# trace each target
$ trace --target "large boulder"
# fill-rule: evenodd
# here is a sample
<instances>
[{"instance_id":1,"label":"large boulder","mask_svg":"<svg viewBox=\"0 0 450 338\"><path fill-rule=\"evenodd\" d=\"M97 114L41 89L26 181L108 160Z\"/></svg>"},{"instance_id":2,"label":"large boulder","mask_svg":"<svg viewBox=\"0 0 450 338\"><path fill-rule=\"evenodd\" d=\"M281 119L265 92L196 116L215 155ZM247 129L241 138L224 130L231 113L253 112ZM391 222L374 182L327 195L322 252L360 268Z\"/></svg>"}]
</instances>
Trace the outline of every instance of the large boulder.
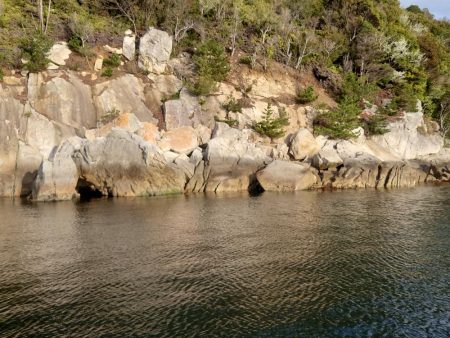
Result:
<instances>
[{"instance_id":1,"label":"large boulder","mask_svg":"<svg viewBox=\"0 0 450 338\"><path fill-rule=\"evenodd\" d=\"M84 142L79 151L75 153L74 158L80 174L80 178L86 187L88 186L104 195L117 196L146 196L179 193L184 191L185 177L184 173L175 166L167 163L160 149L144 140L138 136L120 129L114 129L104 138L100 138L92 141Z\"/></svg>"},{"instance_id":2,"label":"large boulder","mask_svg":"<svg viewBox=\"0 0 450 338\"><path fill-rule=\"evenodd\" d=\"M383 135L373 136L372 140L379 145L383 147L396 156L406 160L413 159L423 156L439 153L444 145L444 141L442 137L439 133L432 131L428 131L422 112L418 112L416 113L405 113L404 117L393 122L389 123L388 127L390 131Z\"/></svg>"},{"instance_id":3,"label":"large boulder","mask_svg":"<svg viewBox=\"0 0 450 338\"><path fill-rule=\"evenodd\" d=\"M266 191L288 191L307 190L314 186L318 180L318 176L314 172L308 164L291 162L276 160L270 164L265 168L257 173L257 179L262 188Z\"/></svg>"},{"instance_id":4,"label":"large boulder","mask_svg":"<svg viewBox=\"0 0 450 338\"><path fill-rule=\"evenodd\" d=\"M292 138L290 146L289 153L295 160L303 160L308 157L312 157L318 153L320 149L320 146L310 131L302 127Z\"/></svg>"},{"instance_id":5,"label":"large boulder","mask_svg":"<svg viewBox=\"0 0 450 338\"><path fill-rule=\"evenodd\" d=\"M159 74L164 73L172 52L172 47L173 41L171 36L165 32L154 28L150 28L140 39L139 54L139 66L144 69L150 72Z\"/></svg>"},{"instance_id":6,"label":"large boulder","mask_svg":"<svg viewBox=\"0 0 450 338\"><path fill-rule=\"evenodd\" d=\"M58 73L53 77L46 73L30 74L28 84L28 98L31 106L38 112L53 121L68 125L78 129L89 128L95 127L97 119L96 112L92 99L92 95L91 88L85 84L72 71Z\"/></svg>"},{"instance_id":7,"label":"large boulder","mask_svg":"<svg viewBox=\"0 0 450 338\"><path fill-rule=\"evenodd\" d=\"M157 123L157 121L154 117L152 111L145 105L145 86L142 80L131 74L126 74L116 79L110 80L96 85L94 89L95 98L95 106L96 106L99 119L111 112L118 111L122 113L134 113L140 121L147 122Z\"/></svg>"},{"instance_id":8,"label":"large boulder","mask_svg":"<svg viewBox=\"0 0 450 338\"><path fill-rule=\"evenodd\" d=\"M36 201L48 201L69 200L78 196L76 189L78 183L79 175L77 167L72 157L75 151L80 149L82 142L82 138L74 137L63 142L48 160L44 160L41 165L32 189L32 199Z\"/></svg>"},{"instance_id":9,"label":"large boulder","mask_svg":"<svg viewBox=\"0 0 450 338\"><path fill-rule=\"evenodd\" d=\"M255 173L261 168L272 161L268 154L267 150L250 141L253 131L247 130L240 130L231 128L224 123L217 123L212 139L208 143L206 151L206 163L204 177L207 177L206 182L205 191L210 192L239 191L244 191L249 189L255 182Z\"/></svg>"}]
</instances>

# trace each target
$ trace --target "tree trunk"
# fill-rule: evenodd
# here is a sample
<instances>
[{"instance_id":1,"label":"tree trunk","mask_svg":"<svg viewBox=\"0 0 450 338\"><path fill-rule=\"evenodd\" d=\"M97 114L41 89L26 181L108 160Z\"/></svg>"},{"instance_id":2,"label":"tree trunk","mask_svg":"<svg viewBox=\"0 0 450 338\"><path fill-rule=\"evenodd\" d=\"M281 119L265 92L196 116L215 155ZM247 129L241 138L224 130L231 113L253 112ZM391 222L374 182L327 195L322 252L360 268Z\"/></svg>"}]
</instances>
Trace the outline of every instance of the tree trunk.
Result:
<instances>
[{"instance_id":1,"label":"tree trunk","mask_svg":"<svg viewBox=\"0 0 450 338\"><path fill-rule=\"evenodd\" d=\"M41 32L44 32L44 13L43 4L43 0L38 0L38 12L40 28Z\"/></svg>"}]
</instances>

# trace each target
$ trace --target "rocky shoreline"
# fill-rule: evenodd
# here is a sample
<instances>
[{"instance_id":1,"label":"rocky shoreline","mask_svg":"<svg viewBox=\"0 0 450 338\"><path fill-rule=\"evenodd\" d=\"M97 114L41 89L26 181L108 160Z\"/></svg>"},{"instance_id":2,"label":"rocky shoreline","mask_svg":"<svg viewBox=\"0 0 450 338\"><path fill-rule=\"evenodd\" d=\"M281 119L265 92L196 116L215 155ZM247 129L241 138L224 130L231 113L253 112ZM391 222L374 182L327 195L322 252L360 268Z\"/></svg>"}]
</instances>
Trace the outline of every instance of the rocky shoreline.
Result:
<instances>
[{"instance_id":1,"label":"rocky shoreline","mask_svg":"<svg viewBox=\"0 0 450 338\"><path fill-rule=\"evenodd\" d=\"M359 137L352 140L335 140L313 135L312 121L318 111L311 107L298 105L288 99L296 94L297 80L285 74L256 73L246 68L238 69L228 82L219 84L216 92L204 97L195 97L182 85L185 74L191 71L192 65L185 54L171 60L171 37L151 28L148 39L142 39L140 66L148 70L149 75L122 73L108 80L97 77L101 67L97 61L93 72L76 72L63 67L71 52L62 44L52 50L57 55L50 55L55 61L48 71L36 74L15 73L5 77L0 89L0 197L20 197L38 201L69 200L84 195L113 196L149 196L180 193L253 191L293 191L297 190L412 187L422 183L450 181L450 149L445 147L437 125L424 117L419 106L418 112L405 113L389 122L389 132L381 136L365 137L363 129L355 130ZM252 123L261 120L264 110L270 102L276 112L285 111L289 119L285 137L275 140L260 135L251 128ZM127 32L122 52L127 58L134 58L134 37ZM224 108L230 100L245 102L241 112L230 112ZM232 127L220 121L231 117L237 124ZM326 94L319 91L319 96L326 100ZM157 48L151 44L165 45Z\"/></svg>"}]
</instances>

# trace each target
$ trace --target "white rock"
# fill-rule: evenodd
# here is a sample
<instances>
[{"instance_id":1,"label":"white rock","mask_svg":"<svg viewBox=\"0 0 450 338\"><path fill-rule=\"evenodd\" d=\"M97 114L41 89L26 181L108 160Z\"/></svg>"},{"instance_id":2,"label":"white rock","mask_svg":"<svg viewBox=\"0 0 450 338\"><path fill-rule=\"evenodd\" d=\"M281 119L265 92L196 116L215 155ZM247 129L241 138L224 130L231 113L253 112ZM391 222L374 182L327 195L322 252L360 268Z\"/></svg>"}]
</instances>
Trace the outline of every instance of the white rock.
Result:
<instances>
[{"instance_id":1,"label":"white rock","mask_svg":"<svg viewBox=\"0 0 450 338\"><path fill-rule=\"evenodd\" d=\"M165 32L151 27L140 40L139 55L139 66L144 69L150 72L160 74L165 72L167 63L169 61L172 51L172 47L173 41L171 36Z\"/></svg>"},{"instance_id":2,"label":"white rock","mask_svg":"<svg viewBox=\"0 0 450 338\"><path fill-rule=\"evenodd\" d=\"M59 68L59 66L67 65L66 64L66 62L69 58L71 53L72 53L70 49L68 47L66 42L59 42L55 44L54 44L50 50L47 57L50 61L50 63L48 67L49 70L55 70Z\"/></svg>"},{"instance_id":3,"label":"white rock","mask_svg":"<svg viewBox=\"0 0 450 338\"><path fill-rule=\"evenodd\" d=\"M123 53L123 52L122 48L115 48L108 45L106 45L102 47L107 51L107 52L115 54L122 55Z\"/></svg>"},{"instance_id":4,"label":"white rock","mask_svg":"<svg viewBox=\"0 0 450 338\"><path fill-rule=\"evenodd\" d=\"M97 58L94 65L94 70L96 71L100 71L102 69L103 65L103 57L101 56Z\"/></svg>"},{"instance_id":5,"label":"white rock","mask_svg":"<svg viewBox=\"0 0 450 338\"><path fill-rule=\"evenodd\" d=\"M299 160L303 160L308 157L312 157L318 153L320 149L320 146L310 131L304 128L296 133L292 139L290 147L290 153L294 159Z\"/></svg>"},{"instance_id":6,"label":"white rock","mask_svg":"<svg viewBox=\"0 0 450 338\"><path fill-rule=\"evenodd\" d=\"M125 32L125 36L123 42L122 51L123 49L123 55L129 60L134 60L136 55L136 37L130 30ZM127 34L129 32L132 34Z\"/></svg>"}]
</instances>

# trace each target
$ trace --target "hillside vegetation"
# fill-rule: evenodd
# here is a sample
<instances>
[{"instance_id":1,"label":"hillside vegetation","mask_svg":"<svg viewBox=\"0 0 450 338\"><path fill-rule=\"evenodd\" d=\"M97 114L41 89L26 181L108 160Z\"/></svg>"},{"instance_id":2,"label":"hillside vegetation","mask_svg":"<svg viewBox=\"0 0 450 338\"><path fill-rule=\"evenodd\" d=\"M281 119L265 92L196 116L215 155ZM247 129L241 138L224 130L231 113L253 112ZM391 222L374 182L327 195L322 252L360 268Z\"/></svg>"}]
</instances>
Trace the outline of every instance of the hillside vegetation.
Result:
<instances>
[{"instance_id":1,"label":"hillside vegetation","mask_svg":"<svg viewBox=\"0 0 450 338\"><path fill-rule=\"evenodd\" d=\"M267 70L274 61L300 71L306 68L311 69L324 86L336 99L338 106L317 119L317 131L331 136L351 138L351 130L359 124L372 133L383 133L385 119L404 111L416 111L418 99L422 101L425 113L437 120L444 134L448 134L450 127L450 22L436 19L427 11L413 5L404 11L397 0L135 0L0 0L0 61L3 69L24 67L20 60L24 57L32 61L27 68L33 72L45 67L45 52L50 48L52 40L66 40L75 51L87 58L94 56L93 48L98 44L113 41L129 27L140 35L151 25L167 31L173 36L177 52L188 51L193 54L198 70L197 78L191 84L190 89L200 95L207 93L213 82L223 80L229 68L227 61L233 59L256 69ZM299 94L298 102L305 103L314 99L314 92L307 88ZM374 106L379 111L376 116L361 120L359 116L362 109L370 109ZM210 58L215 58L220 69L216 72Z\"/></svg>"}]
</instances>

